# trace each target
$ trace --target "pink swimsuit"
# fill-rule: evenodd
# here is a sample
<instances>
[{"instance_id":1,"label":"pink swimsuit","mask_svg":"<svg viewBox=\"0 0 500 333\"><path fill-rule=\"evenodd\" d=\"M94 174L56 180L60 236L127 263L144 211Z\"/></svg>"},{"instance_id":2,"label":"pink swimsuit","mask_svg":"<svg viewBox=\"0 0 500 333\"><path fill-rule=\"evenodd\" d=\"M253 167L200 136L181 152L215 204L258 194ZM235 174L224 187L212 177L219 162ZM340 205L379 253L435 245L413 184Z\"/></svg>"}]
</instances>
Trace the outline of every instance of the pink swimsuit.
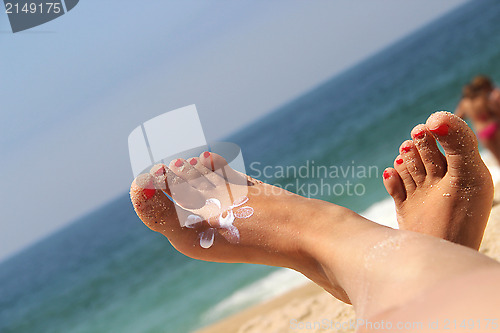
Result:
<instances>
[{"instance_id":1,"label":"pink swimsuit","mask_svg":"<svg viewBox=\"0 0 500 333\"><path fill-rule=\"evenodd\" d=\"M495 134L499 127L499 124L495 122L492 122L481 130L481 131L478 132L478 138L482 140L488 140L492 139L495 135Z\"/></svg>"}]
</instances>

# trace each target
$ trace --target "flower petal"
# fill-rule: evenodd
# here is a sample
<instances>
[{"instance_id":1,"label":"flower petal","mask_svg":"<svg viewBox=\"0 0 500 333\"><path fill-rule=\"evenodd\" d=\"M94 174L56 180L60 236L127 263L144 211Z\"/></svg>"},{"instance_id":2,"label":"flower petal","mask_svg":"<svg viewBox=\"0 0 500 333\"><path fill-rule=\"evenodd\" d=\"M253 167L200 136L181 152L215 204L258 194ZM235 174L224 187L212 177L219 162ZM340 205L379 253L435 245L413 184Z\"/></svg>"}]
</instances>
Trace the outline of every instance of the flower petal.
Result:
<instances>
[{"instance_id":1,"label":"flower petal","mask_svg":"<svg viewBox=\"0 0 500 333\"><path fill-rule=\"evenodd\" d=\"M253 215L254 211L255 210L251 207L247 206L237 209L234 213L234 216L237 218L248 218Z\"/></svg>"},{"instance_id":2,"label":"flower petal","mask_svg":"<svg viewBox=\"0 0 500 333\"><path fill-rule=\"evenodd\" d=\"M233 204L230 208L232 208L240 206L247 202L249 199L248 197L244 196L243 197L239 197L241 198L235 200Z\"/></svg>"},{"instance_id":3,"label":"flower petal","mask_svg":"<svg viewBox=\"0 0 500 333\"><path fill-rule=\"evenodd\" d=\"M203 232L201 234L200 241L200 245L201 247L206 249L211 247L212 246L214 241L215 230L214 228L210 228Z\"/></svg>"},{"instance_id":4,"label":"flower petal","mask_svg":"<svg viewBox=\"0 0 500 333\"><path fill-rule=\"evenodd\" d=\"M239 243L240 237L239 231L233 224L226 229L228 232L227 234L223 235L224 238L232 244Z\"/></svg>"},{"instance_id":5,"label":"flower petal","mask_svg":"<svg viewBox=\"0 0 500 333\"><path fill-rule=\"evenodd\" d=\"M234 221L235 217L233 212L231 209L227 211L227 213L226 217L222 217L223 214L222 213L219 217L219 224L221 228L227 228L230 226L232 226L232 224Z\"/></svg>"},{"instance_id":6,"label":"flower petal","mask_svg":"<svg viewBox=\"0 0 500 333\"><path fill-rule=\"evenodd\" d=\"M221 203L220 200L219 200L215 198L209 198L211 199L207 199L205 205L213 204L217 206L219 209L220 210L222 206L221 207Z\"/></svg>"},{"instance_id":7,"label":"flower petal","mask_svg":"<svg viewBox=\"0 0 500 333\"><path fill-rule=\"evenodd\" d=\"M202 219L200 216L191 214L191 215L188 216L184 224L184 227L191 228L196 228L200 226L203 220Z\"/></svg>"}]
</instances>

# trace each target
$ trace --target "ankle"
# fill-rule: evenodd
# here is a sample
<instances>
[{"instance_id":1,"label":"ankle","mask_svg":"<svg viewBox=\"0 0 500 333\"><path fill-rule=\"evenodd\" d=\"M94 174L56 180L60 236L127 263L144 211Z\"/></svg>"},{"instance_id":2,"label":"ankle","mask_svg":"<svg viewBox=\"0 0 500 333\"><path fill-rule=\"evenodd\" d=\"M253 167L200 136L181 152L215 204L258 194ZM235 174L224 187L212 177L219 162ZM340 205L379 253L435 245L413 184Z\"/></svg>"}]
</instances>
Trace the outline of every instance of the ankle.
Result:
<instances>
[{"instance_id":1,"label":"ankle","mask_svg":"<svg viewBox=\"0 0 500 333\"><path fill-rule=\"evenodd\" d=\"M345 240L351 238L352 234L362 230L372 224L349 209L329 203L317 200L312 200L302 207L297 207L297 210L305 212L308 217L301 220L297 227L300 238L298 244L298 250L302 259L299 266L293 268L300 271L335 297L347 303L351 303L336 274L341 271L346 259L345 257L346 251L344 247Z\"/></svg>"}]
</instances>

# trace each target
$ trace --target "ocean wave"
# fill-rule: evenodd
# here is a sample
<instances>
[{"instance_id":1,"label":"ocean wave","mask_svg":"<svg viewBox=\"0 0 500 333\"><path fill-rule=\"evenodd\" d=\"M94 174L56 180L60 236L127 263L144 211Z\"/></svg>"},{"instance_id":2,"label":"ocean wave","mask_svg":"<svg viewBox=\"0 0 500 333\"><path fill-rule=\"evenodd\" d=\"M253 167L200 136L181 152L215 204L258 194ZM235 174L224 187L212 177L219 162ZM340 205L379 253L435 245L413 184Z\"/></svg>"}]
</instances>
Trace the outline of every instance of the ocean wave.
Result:
<instances>
[{"instance_id":1,"label":"ocean wave","mask_svg":"<svg viewBox=\"0 0 500 333\"><path fill-rule=\"evenodd\" d=\"M483 149L480 149L480 154L483 160L487 166L491 174L492 178L494 184L497 184L500 180L500 167L495 160L495 159L491 152Z\"/></svg>"},{"instance_id":2,"label":"ocean wave","mask_svg":"<svg viewBox=\"0 0 500 333\"><path fill-rule=\"evenodd\" d=\"M394 201L390 196L385 199L375 203L359 215L361 215L366 218L379 224L387 226L395 229L399 229L397 222Z\"/></svg>"},{"instance_id":3,"label":"ocean wave","mask_svg":"<svg viewBox=\"0 0 500 333\"><path fill-rule=\"evenodd\" d=\"M236 291L204 313L201 318L203 322L213 321L219 319L251 305L263 302L276 297L296 288L304 285L311 281L299 273L289 269L283 268L273 272L265 277L258 280L243 288Z\"/></svg>"}]
</instances>

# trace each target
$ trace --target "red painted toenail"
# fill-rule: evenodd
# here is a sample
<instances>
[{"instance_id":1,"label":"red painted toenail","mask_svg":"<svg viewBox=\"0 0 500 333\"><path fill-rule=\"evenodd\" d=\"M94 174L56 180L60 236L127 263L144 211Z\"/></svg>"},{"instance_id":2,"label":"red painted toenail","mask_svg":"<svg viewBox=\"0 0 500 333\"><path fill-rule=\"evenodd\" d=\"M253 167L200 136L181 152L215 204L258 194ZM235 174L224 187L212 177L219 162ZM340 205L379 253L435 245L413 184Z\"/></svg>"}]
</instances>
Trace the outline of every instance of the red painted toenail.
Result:
<instances>
[{"instance_id":1,"label":"red painted toenail","mask_svg":"<svg viewBox=\"0 0 500 333\"><path fill-rule=\"evenodd\" d=\"M425 133L425 132L426 131L423 130L419 131L414 134L414 138L418 139L422 139L424 137Z\"/></svg>"},{"instance_id":2,"label":"red painted toenail","mask_svg":"<svg viewBox=\"0 0 500 333\"><path fill-rule=\"evenodd\" d=\"M207 158L210 156L210 152L206 151L205 153L204 151L204 157Z\"/></svg>"},{"instance_id":3,"label":"red painted toenail","mask_svg":"<svg viewBox=\"0 0 500 333\"><path fill-rule=\"evenodd\" d=\"M175 166L177 167L181 167L183 164L182 160L180 159L179 159L175 162Z\"/></svg>"},{"instance_id":4,"label":"red painted toenail","mask_svg":"<svg viewBox=\"0 0 500 333\"><path fill-rule=\"evenodd\" d=\"M160 176L165 174L166 172L165 168L162 165L155 173L155 175Z\"/></svg>"},{"instance_id":5,"label":"red painted toenail","mask_svg":"<svg viewBox=\"0 0 500 333\"><path fill-rule=\"evenodd\" d=\"M447 124L443 124L434 129L429 129L435 134L441 136L447 135L449 131L449 128Z\"/></svg>"},{"instance_id":6,"label":"red painted toenail","mask_svg":"<svg viewBox=\"0 0 500 333\"><path fill-rule=\"evenodd\" d=\"M401 165L403 163L403 159L401 158L396 160L396 164Z\"/></svg>"},{"instance_id":7,"label":"red painted toenail","mask_svg":"<svg viewBox=\"0 0 500 333\"><path fill-rule=\"evenodd\" d=\"M190 160L190 164L192 165L196 165L197 164L197 160L194 158Z\"/></svg>"},{"instance_id":8,"label":"red painted toenail","mask_svg":"<svg viewBox=\"0 0 500 333\"><path fill-rule=\"evenodd\" d=\"M156 191L155 189L144 189L143 192L146 199L147 200L154 196L154 195Z\"/></svg>"},{"instance_id":9,"label":"red painted toenail","mask_svg":"<svg viewBox=\"0 0 500 333\"><path fill-rule=\"evenodd\" d=\"M404 153L406 153L410 151L411 149L411 147L409 146L405 146L401 148L401 152Z\"/></svg>"},{"instance_id":10,"label":"red painted toenail","mask_svg":"<svg viewBox=\"0 0 500 333\"><path fill-rule=\"evenodd\" d=\"M153 187L153 182L151 181L147 184L146 188L143 189L143 193L146 199L147 200L154 196L154 195L156 191Z\"/></svg>"},{"instance_id":11,"label":"red painted toenail","mask_svg":"<svg viewBox=\"0 0 500 333\"><path fill-rule=\"evenodd\" d=\"M390 178L391 176L390 172L388 170L384 170L383 174L383 178L386 179Z\"/></svg>"}]
</instances>

